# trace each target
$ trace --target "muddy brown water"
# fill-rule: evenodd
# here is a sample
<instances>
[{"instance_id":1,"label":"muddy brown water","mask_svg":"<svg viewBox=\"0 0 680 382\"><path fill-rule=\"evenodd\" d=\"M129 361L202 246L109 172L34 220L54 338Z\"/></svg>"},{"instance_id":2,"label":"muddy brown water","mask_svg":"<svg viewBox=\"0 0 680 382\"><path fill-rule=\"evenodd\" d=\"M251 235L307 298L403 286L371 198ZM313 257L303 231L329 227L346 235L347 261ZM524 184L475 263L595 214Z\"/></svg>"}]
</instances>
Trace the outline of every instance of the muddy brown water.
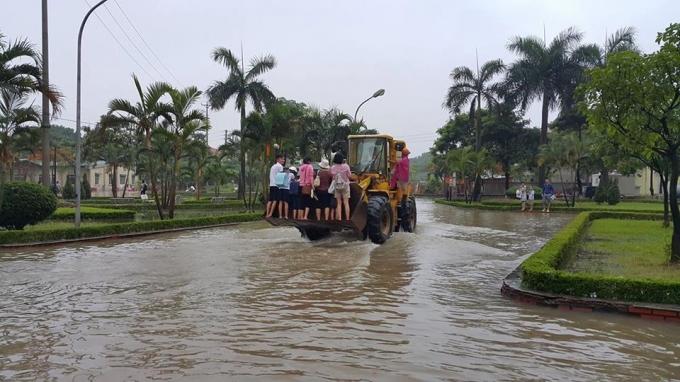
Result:
<instances>
[{"instance_id":1,"label":"muddy brown water","mask_svg":"<svg viewBox=\"0 0 680 382\"><path fill-rule=\"evenodd\" d=\"M680 326L608 314L581 314L515 303L498 295L502 279L571 219L572 215L506 213L466 210L437 205L420 199L418 234L398 233L381 247L340 234L317 243L304 242L295 229L270 227L262 223L131 240L7 252L0 256L0 380L117 381L169 380L204 381L566 381L664 381L680 379Z\"/></svg>"}]
</instances>

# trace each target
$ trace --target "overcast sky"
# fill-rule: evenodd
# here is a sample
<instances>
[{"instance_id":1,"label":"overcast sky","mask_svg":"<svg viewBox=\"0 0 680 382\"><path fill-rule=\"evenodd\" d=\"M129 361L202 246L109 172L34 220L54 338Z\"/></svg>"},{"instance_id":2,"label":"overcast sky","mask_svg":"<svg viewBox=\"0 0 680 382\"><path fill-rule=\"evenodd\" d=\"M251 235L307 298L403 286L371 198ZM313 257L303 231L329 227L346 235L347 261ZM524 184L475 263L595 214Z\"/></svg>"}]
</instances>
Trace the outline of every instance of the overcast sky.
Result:
<instances>
[{"instance_id":1,"label":"overcast sky","mask_svg":"<svg viewBox=\"0 0 680 382\"><path fill-rule=\"evenodd\" d=\"M465 1L345 0L341 1L297 0L276 1L156 0L109 0L106 8L101 7L88 22L83 43L83 121L94 122L105 112L109 99L123 97L135 102L136 96L131 74L138 74L144 86L155 80L166 80L176 86L194 85L204 90L215 80L225 78L228 72L209 57L216 45L238 51L242 42L246 61L255 55L272 54L278 59L278 67L263 77L276 95L325 108L336 106L351 114L361 102L379 88L386 88L385 96L367 102L359 112L370 127L406 140L413 153L419 154L428 150L449 113L440 107L450 81L448 76L452 68L463 65L475 68L475 48L479 53L479 62L500 58L508 64L515 58L505 47L510 36L544 35L550 40L560 31L574 25L586 34L586 41L602 43L606 35L623 26L636 26L641 47L648 52L656 49L655 34L678 19L678 2L661 0L639 1L606 0L574 1L503 0L493 1ZM94 0L49 0L51 82L59 87L67 97L60 124L75 128L75 119L77 34L80 22ZM25 37L41 47L41 0L1 0L0 31L10 38ZM224 110L210 114L213 124L209 144L217 147L223 140L225 131L239 128L239 116L231 103ZM534 105L527 115L535 126L540 123L540 108ZM162 63L157 60L137 34L122 12L121 8ZM133 58L129 57L107 30L106 26ZM114 17L137 46L133 45L116 23Z\"/></svg>"}]
</instances>

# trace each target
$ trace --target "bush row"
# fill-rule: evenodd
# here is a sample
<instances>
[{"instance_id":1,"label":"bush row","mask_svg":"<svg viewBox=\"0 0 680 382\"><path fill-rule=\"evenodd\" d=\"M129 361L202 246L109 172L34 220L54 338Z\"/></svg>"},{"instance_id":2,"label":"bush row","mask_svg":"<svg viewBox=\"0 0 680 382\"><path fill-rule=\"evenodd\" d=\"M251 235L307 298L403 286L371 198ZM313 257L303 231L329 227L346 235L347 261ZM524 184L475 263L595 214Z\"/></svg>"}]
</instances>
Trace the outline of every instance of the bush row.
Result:
<instances>
[{"instance_id":1,"label":"bush row","mask_svg":"<svg viewBox=\"0 0 680 382\"><path fill-rule=\"evenodd\" d=\"M535 198L538 199L542 198L542 188L537 186L526 185L527 193L530 189L534 189ZM516 192L519 187L520 186L514 186L509 188L505 191L505 195L512 198L519 200L516 196Z\"/></svg>"},{"instance_id":2,"label":"bush row","mask_svg":"<svg viewBox=\"0 0 680 382\"><path fill-rule=\"evenodd\" d=\"M81 220L134 220L135 216L135 211L103 208L87 207L81 206ZM75 220L75 208L58 208L49 218L49 220Z\"/></svg>"},{"instance_id":3,"label":"bush row","mask_svg":"<svg viewBox=\"0 0 680 382\"><path fill-rule=\"evenodd\" d=\"M598 298L640 302L670 304L680 304L680 281L630 278L626 278L566 272L560 269L568 263L579 248L582 238L588 227L590 220L604 218L631 219L659 219L659 214L612 212L593 212L579 214L569 225L559 232L538 251L521 264L522 276L522 286L536 291L590 298L594 297Z\"/></svg>"},{"instance_id":4,"label":"bush row","mask_svg":"<svg viewBox=\"0 0 680 382\"><path fill-rule=\"evenodd\" d=\"M182 210L229 210L231 211L245 208L242 201L225 201L224 203L216 204L207 203L185 204L179 204L175 206L175 211ZM100 204L92 205L102 209L124 210L128 210L138 212L156 211L156 204L152 202L153 203L148 203L140 204L142 203L119 205L110 204L104 205Z\"/></svg>"},{"instance_id":5,"label":"bush row","mask_svg":"<svg viewBox=\"0 0 680 382\"><path fill-rule=\"evenodd\" d=\"M509 211L517 211L520 207L519 201L515 202L483 201L480 203L468 203L453 201L448 201L441 199L435 199L435 203L453 206L463 208L470 208L482 210ZM580 212L600 211L605 212L612 211L611 207L599 205L592 203L577 203L577 207L568 207L563 203L558 204L551 204L550 211L571 212L575 213ZM662 211L650 208L649 210L639 210L633 209L617 208L615 212L636 213L662 214ZM534 210L543 208L541 200L536 200L534 204Z\"/></svg>"},{"instance_id":6,"label":"bush row","mask_svg":"<svg viewBox=\"0 0 680 382\"><path fill-rule=\"evenodd\" d=\"M0 232L0 245L33 243L37 244L85 238L97 238L136 233L145 233L172 229L200 227L231 223L254 221L261 219L262 214L258 213L238 214L215 217L208 217L188 219L180 219L157 221L137 222L112 224L90 227L68 228L40 231L8 231Z\"/></svg>"}]
</instances>

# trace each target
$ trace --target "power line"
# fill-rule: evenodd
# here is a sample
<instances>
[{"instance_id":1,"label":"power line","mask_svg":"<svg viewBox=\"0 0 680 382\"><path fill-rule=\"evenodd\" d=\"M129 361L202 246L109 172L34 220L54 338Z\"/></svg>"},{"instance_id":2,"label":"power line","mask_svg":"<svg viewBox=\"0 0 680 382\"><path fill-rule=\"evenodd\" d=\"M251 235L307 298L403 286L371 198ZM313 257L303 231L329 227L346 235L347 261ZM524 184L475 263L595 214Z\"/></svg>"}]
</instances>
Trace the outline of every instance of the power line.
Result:
<instances>
[{"instance_id":1,"label":"power line","mask_svg":"<svg viewBox=\"0 0 680 382\"><path fill-rule=\"evenodd\" d=\"M144 59L161 78L167 82L169 82L157 69L148 59L141 51L117 20L113 14L109 9L105 3L104 7L109 14L133 46L140 54Z\"/></svg>"},{"instance_id":2,"label":"power line","mask_svg":"<svg viewBox=\"0 0 680 382\"><path fill-rule=\"evenodd\" d=\"M161 60L155 53L153 50L142 36L130 19L126 13L116 0L114 0L115 3L121 11L127 20L133 28L137 34L144 43L149 50L158 61L165 69L177 82L180 86L185 87L164 64Z\"/></svg>"},{"instance_id":3,"label":"power line","mask_svg":"<svg viewBox=\"0 0 680 382\"><path fill-rule=\"evenodd\" d=\"M94 13L95 15L113 38L125 52L149 77L150 78L155 81L154 77L150 75L148 71L142 67L139 63L119 41L108 27L95 11ZM87 0L84 0L88 6L92 7L91 6Z\"/></svg>"}]
</instances>

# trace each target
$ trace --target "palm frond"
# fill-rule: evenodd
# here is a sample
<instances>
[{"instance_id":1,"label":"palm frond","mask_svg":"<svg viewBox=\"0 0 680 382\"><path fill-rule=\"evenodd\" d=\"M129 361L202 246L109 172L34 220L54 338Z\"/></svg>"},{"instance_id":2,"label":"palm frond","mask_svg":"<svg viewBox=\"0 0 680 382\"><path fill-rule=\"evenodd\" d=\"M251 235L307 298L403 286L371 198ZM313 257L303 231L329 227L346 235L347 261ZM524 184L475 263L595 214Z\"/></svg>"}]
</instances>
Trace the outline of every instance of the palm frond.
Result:
<instances>
[{"instance_id":1,"label":"palm frond","mask_svg":"<svg viewBox=\"0 0 680 382\"><path fill-rule=\"evenodd\" d=\"M274 56L270 54L257 58L252 58L250 64L250 68L245 78L247 82L253 80L262 74L266 72L275 68L277 64L277 62Z\"/></svg>"},{"instance_id":2,"label":"palm frond","mask_svg":"<svg viewBox=\"0 0 680 382\"><path fill-rule=\"evenodd\" d=\"M480 69L480 73L478 73L480 83L484 84L488 82L493 79L496 75L502 74L506 69L501 58L500 59L488 61L483 64Z\"/></svg>"},{"instance_id":3,"label":"palm frond","mask_svg":"<svg viewBox=\"0 0 680 382\"><path fill-rule=\"evenodd\" d=\"M604 54L607 56L612 53L624 51L632 51L640 54L640 50L635 41L637 33L636 28L631 26L627 26L619 29L607 38L604 47Z\"/></svg>"},{"instance_id":4,"label":"palm frond","mask_svg":"<svg viewBox=\"0 0 680 382\"><path fill-rule=\"evenodd\" d=\"M218 47L213 50L212 55L212 59L216 62L221 64L231 71L230 72L239 76L240 77L244 77L240 63L240 59L234 55L232 51L223 47Z\"/></svg>"},{"instance_id":5,"label":"palm frond","mask_svg":"<svg viewBox=\"0 0 680 382\"><path fill-rule=\"evenodd\" d=\"M471 69L465 66L461 66L453 69L450 75L450 77L454 82L475 84L477 82L477 78Z\"/></svg>"},{"instance_id":6,"label":"palm frond","mask_svg":"<svg viewBox=\"0 0 680 382\"><path fill-rule=\"evenodd\" d=\"M265 107L269 105L275 101L275 97L269 88L264 82L258 81L253 81L248 83L246 91L247 96L252 102L254 109L261 112Z\"/></svg>"},{"instance_id":7,"label":"palm frond","mask_svg":"<svg viewBox=\"0 0 680 382\"><path fill-rule=\"evenodd\" d=\"M231 98L241 93L242 86L242 79L232 72L226 81L216 81L212 86L208 88L207 92L210 102L210 104L213 110L221 110ZM241 105L238 101L236 104L237 111Z\"/></svg>"}]
</instances>

